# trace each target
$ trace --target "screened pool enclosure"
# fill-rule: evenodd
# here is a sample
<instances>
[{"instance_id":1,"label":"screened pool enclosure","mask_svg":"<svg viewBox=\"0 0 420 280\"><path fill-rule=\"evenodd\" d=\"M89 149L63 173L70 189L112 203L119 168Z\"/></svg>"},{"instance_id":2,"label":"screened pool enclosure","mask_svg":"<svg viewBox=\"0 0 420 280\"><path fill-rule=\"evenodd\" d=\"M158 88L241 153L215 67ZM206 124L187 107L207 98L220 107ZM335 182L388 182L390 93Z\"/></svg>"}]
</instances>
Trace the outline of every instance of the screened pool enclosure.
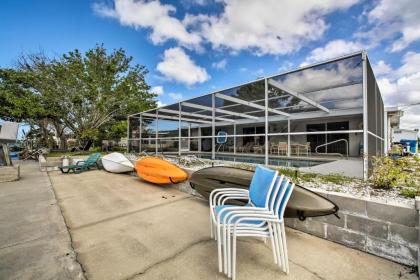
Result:
<instances>
[{"instance_id":1,"label":"screened pool enclosure","mask_svg":"<svg viewBox=\"0 0 420 280\"><path fill-rule=\"evenodd\" d=\"M312 160L359 159L363 167L364 179L369 175L371 156L384 154L384 105L370 64L365 52L359 52L354 54L280 74L263 78L231 88L203 95L173 104L135 114L128 116L128 150L132 153L139 153L143 152L159 154L187 155L192 154L205 158L216 159L243 157L267 164L286 159L302 160L307 161Z\"/></svg>"}]
</instances>

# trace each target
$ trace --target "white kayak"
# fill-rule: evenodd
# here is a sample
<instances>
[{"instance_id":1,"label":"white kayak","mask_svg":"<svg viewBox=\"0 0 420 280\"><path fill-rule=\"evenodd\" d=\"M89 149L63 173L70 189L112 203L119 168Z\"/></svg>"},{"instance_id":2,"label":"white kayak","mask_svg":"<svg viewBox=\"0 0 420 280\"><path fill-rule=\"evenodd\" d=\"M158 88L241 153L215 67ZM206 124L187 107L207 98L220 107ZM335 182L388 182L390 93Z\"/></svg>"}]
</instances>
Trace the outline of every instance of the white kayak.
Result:
<instances>
[{"instance_id":1,"label":"white kayak","mask_svg":"<svg viewBox=\"0 0 420 280\"><path fill-rule=\"evenodd\" d=\"M108 154L102 157L102 164L105 170L109 172L116 173L121 173L133 171L134 166L133 165L123 154L116 152Z\"/></svg>"}]
</instances>

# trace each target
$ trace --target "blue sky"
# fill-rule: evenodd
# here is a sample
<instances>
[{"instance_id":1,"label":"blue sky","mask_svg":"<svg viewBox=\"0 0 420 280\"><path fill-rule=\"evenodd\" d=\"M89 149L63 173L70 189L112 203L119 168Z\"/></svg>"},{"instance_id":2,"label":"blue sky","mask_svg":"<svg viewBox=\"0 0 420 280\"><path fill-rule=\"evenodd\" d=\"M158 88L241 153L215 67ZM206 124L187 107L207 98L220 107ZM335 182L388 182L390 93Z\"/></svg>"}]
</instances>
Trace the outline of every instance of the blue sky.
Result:
<instances>
[{"instance_id":1,"label":"blue sky","mask_svg":"<svg viewBox=\"0 0 420 280\"><path fill-rule=\"evenodd\" d=\"M54 57L77 48L84 51L102 42L107 49L123 48L134 58L134 62L145 65L149 70L147 81L159 95L159 103L168 104L180 98L186 98L249 81L267 75L277 73L363 49L367 50L381 89L386 105L420 103L420 17L420 3L416 0L382 0L372 1L352 0L264 1L242 0L192 0L170 1L120 0L24 1L3 0L0 5L0 67L11 67L18 54L42 51ZM420 118L419 107L409 107L403 120L403 127L419 128Z\"/></svg>"}]
</instances>

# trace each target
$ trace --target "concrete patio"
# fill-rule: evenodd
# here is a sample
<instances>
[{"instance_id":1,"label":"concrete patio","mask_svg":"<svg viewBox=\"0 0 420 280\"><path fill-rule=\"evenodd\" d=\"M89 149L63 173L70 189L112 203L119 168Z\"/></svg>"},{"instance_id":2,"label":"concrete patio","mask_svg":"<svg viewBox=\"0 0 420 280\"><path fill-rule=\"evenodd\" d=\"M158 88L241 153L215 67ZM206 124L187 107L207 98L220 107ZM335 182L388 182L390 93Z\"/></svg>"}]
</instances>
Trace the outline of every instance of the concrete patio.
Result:
<instances>
[{"instance_id":1,"label":"concrete patio","mask_svg":"<svg viewBox=\"0 0 420 280\"><path fill-rule=\"evenodd\" d=\"M47 174L39 171L38 163L28 161L20 163L21 171L21 180L12 182L0 183L0 279L83 279L84 276L80 266L76 261L75 254L72 248L70 236L66 227Z\"/></svg>"},{"instance_id":2,"label":"concrete patio","mask_svg":"<svg viewBox=\"0 0 420 280\"><path fill-rule=\"evenodd\" d=\"M148 184L133 176L111 174L104 171L91 171L75 175L65 175L55 171L48 173L72 238L74 248L87 278L92 279L228 279L222 274L218 273L216 243L209 238L208 207L206 202L167 186L163 187ZM290 273L287 277L273 262L270 247L258 239L241 239L238 245L238 279L403 279L418 279L407 267L294 230L287 229L290 267Z\"/></svg>"}]
</instances>

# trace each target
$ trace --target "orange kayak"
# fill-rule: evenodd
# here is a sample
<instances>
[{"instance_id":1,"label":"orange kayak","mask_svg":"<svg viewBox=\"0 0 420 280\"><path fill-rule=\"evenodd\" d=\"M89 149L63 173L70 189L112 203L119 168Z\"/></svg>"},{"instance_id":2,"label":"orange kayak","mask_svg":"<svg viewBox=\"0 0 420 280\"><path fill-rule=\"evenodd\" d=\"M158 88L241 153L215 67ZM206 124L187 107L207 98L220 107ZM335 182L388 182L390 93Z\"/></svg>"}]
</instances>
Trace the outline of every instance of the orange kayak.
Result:
<instances>
[{"instance_id":1,"label":"orange kayak","mask_svg":"<svg viewBox=\"0 0 420 280\"><path fill-rule=\"evenodd\" d=\"M177 166L165 160L161 159L157 157L146 157L142 159L135 162L135 169L139 177L146 181L157 184L162 184L179 183L184 181L188 178L188 174L183 170Z\"/></svg>"}]
</instances>

